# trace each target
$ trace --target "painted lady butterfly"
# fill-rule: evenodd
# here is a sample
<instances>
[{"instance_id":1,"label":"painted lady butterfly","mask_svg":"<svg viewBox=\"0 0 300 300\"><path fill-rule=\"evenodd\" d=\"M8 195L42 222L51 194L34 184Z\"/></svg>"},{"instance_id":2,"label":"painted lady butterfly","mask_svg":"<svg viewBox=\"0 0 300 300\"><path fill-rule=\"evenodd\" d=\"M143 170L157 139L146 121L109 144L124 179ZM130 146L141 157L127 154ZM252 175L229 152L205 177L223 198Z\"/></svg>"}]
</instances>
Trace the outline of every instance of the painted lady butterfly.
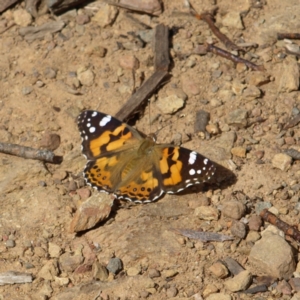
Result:
<instances>
[{"instance_id":1,"label":"painted lady butterfly","mask_svg":"<svg viewBox=\"0 0 300 300\"><path fill-rule=\"evenodd\" d=\"M101 191L112 193L117 197L137 202L150 202L156 200L164 193L175 193L181 191L189 186L205 182L213 176L215 171L215 167L211 161L200 154L187 149L169 144L156 144L156 137L154 134L144 137L135 129L111 116L95 111L88 110L81 113L78 117L78 126L82 140L82 151L88 161L84 171L84 175L88 184Z\"/></svg>"}]
</instances>

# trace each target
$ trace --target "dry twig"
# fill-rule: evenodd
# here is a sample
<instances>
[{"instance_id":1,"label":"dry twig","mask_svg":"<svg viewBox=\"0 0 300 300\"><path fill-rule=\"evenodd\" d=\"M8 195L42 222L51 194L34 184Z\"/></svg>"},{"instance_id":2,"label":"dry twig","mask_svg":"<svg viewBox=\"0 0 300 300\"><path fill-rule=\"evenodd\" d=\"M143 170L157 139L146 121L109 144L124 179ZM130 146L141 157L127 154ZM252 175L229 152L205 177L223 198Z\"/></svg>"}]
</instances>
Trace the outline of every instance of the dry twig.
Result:
<instances>
[{"instance_id":1,"label":"dry twig","mask_svg":"<svg viewBox=\"0 0 300 300\"><path fill-rule=\"evenodd\" d=\"M272 213L267 210L269 209L263 209L265 210L261 211L260 216L266 221L275 226L281 230L287 235L291 237L297 241L300 242L300 231L295 228L292 226L281 220L275 215Z\"/></svg>"},{"instance_id":2,"label":"dry twig","mask_svg":"<svg viewBox=\"0 0 300 300\"><path fill-rule=\"evenodd\" d=\"M41 150L29 147L27 147L19 145L6 143L0 143L0 153L4 153L21 157L29 159L41 160L42 161L51 163L58 164L62 162L62 157L60 156L55 156L53 152L48 150Z\"/></svg>"},{"instance_id":3,"label":"dry twig","mask_svg":"<svg viewBox=\"0 0 300 300\"><path fill-rule=\"evenodd\" d=\"M277 38L278 40L289 39L300 39L300 33L277 33Z\"/></svg>"}]
</instances>

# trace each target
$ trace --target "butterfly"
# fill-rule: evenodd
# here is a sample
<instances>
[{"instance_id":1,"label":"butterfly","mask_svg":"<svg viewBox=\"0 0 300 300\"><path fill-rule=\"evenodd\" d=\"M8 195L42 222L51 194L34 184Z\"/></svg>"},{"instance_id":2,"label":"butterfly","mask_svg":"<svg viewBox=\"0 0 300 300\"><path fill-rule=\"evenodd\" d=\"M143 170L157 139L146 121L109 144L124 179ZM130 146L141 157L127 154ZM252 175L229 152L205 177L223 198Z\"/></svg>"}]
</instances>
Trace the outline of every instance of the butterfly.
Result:
<instances>
[{"instance_id":1,"label":"butterfly","mask_svg":"<svg viewBox=\"0 0 300 300\"><path fill-rule=\"evenodd\" d=\"M82 152L88 161L84 170L84 176L87 184L95 188L100 191L114 194L116 198L125 199L136 202L142 203L154 201L160 197L165 193L176 193L181 191L190 186L208 181L214 174L216 169L214 165L209 159L194 151L181 147L170 144L157 144L155 134L144 136L132 127L109 115L96 111L88 110L82 112L77 119L78 126L82 140Z\"/></svg>"}]
</instances>

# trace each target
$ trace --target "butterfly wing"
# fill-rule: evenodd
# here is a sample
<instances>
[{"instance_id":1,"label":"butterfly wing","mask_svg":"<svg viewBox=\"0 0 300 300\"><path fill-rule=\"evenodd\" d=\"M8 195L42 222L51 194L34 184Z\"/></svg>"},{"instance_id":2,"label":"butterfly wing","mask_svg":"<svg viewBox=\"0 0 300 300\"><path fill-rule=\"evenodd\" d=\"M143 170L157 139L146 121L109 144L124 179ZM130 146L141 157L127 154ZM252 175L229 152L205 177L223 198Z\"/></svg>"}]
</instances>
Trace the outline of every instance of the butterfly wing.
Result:
<instances>
[{"instance_id":1,"label":"butterfly wing","mask_svg":"<svg viewBox=\"0 0 300 300\"><path fill-rule=\"evenodd\" d=\"M82 137L82 152L88 160L88 162L84 170L84 176L88 184L96 188L100 191L110 192L114 192L119 180L119 176L118 175L123 166L122 165L123 158L130 153L134 152L139 146L143 139L139 133L134 129L126 124L110 116L97 111L88 110L81 113L78 117L77 122L81 137Z\"/></svg>"},{"instance_id":2,"label":"butterfly wing","mask_svg":"<svg viewBox=\"0 0 300 300\"><path fill-rule=\"evenodd\" d=\"M164 192L169 193L176 193L181 191L189 186L206 182L214 175L215 170L215 166L209 159L198 153L182 147L178 147L170 145L159 145L160 147L161 156L159 162L159 166L162 177L162 188Z\"/></svg>"}]
</instances>

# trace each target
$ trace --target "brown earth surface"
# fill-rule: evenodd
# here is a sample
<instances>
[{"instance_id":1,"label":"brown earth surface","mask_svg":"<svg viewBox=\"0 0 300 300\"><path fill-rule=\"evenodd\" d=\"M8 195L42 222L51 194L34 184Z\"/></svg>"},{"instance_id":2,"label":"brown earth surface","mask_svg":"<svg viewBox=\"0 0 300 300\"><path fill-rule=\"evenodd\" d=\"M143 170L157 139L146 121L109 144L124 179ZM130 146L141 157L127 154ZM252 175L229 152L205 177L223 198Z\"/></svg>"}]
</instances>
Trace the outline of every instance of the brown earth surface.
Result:
<instances>
[{"instance_id":1,"label":"brown earth surface","mask_svg":"<svg viewBox=\"0 0 300 300\"><path fill-rule=\"evenodd\" d=\"M0 153L0 273L10 270L32 274L34 279L31 283L0 286L0 299L200 299L210 289L231 295L231 299L238 299L237 294L225 289L224 280L216 277L208 270L212 264L227 257L232 257L255 276L260 273L246 261L253 243L236 236L233 241L205 243L176 234L173 229L194 229L231 235L232 220L221 215L216 219L204 220L195 214L196 207L210 205L220 211L226 201L234 199L233 191L242 191L244 196L239 198L245 205L244 221L257 214L256 208L257 202L268 201L275 207L285 222L299 226L299 202L300 165L298 160L288 163L285 170L278 169L273 161L274 156L291 147L300 151L300 124L284 129L289 120L300 111L299 72L295 56L285 54L286 41L277 41L277 32L298 32L300 27L300 8L298 0L260 2L262 6L252 5L252 1L235 1L221 0L216 3L219 8L215 22L227 36L237 44L247 43L259 45L245 52L244 58L265 67L266 72L258 72L210 53L205 55L189 55L198 43L216 40L206 23L190 17L174 16L174 10L184 11L183 1L165 0L163 13L156 17L135 13L134 17L153 28L161 22L173 29L170 50L172 61L170 75L135 120L134 126L144 133L159 131L158 142L163 143L179 142L185 147L201 153L231 171L235 176L226 178L217 172L214 183L200 190L192 188L182 194L166 195L158 201L143 205L117 202L107 220L94 228L79 234L70 233L70 226L74 213L86 199L86 189L97 192L82 184L82 172L86 161L80 150L81 141L75 119L83 109L93 109L113 115L122 107L134 89L139 87L141 74L147 79L153 72L153 54L150 41L142 47L136 44L129 33L141 30L138 24L128 19L123 9L119 8L115 20L103 28L103 19L94 17L101 10L107 13L102 3L88 6L59 17L66 23L60 31L29 42L18 33L22 25L16 25L0 34L0 142L18 144L39 149L50 133L60 135L60 146L53 152L63 157L63 163L56 165ZM106 266L113 256L122 259L123 271L102 281L93 281L95 263ZM210 113L210 124L219 132L207 134L205 138L194 130L196 114L200 109ZM171 95L186 98L184 106L172 114L164 114L157 101ZM16 21L15 11L24 9L23 3L3 13L0 17L1 29ZM247 112L239 126L232 124L230 113L239 109ZM194 8L199 12L214 8L213 1L193 2ZM63 252L79 257L77 263L69 262L70 267L62 268ZM40 25L56 19L48 13L27 25ZM139 62L139 67L134 70L124 67L134 56ZM256 295L241 294L239 299L258 299ZM264 292L259 299L273 299L271 292ZM232 12L240 13L242 22L234 23L238 18ZM48 276L40 273L46 267ZM157 271L158 276L148 276ZM120 49L118 42L126 46ZM216 46L224 48L219 41Z\"/></svg>"}]
</instances>

